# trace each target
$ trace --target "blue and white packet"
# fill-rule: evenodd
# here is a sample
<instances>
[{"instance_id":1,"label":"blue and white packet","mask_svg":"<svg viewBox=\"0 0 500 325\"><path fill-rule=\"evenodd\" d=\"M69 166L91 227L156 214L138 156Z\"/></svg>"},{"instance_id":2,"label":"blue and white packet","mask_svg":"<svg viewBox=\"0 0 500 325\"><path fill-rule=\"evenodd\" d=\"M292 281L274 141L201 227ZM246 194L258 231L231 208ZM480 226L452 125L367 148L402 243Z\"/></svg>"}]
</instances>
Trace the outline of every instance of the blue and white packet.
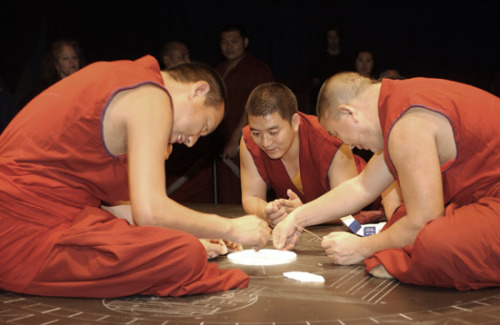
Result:
<instances>
[{"instance_id":1,"label":"blue and white packet","mask_svg":"<svg viewBox=\"0 0 500 325\"><path fill-rule=\"evenodd\" d=\"M343 217L341 218L342 222L355 234L363 237L372 235L378 233L383 228L386 223L387 222L382 222L375 224L374 223L370 224L365 224L361 225L352 215L347 215L349 216Z\"/></svg>"}]
</instances>

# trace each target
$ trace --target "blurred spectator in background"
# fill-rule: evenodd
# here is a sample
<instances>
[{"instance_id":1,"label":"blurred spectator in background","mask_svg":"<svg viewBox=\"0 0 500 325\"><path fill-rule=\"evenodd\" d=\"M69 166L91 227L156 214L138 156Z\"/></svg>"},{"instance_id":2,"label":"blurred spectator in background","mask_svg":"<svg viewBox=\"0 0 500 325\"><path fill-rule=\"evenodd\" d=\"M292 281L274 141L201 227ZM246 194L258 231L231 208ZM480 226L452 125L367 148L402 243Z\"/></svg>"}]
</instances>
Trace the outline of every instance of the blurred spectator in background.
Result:
<instances>
[{"instance_id":1,"label":"blurred spectator in background","mask_svg":"<svg viewBox=\"0 0 500 325\"><path fill-rule=\"evenodd\" d=\"M85 65L85 61L83 55L79 42L74 39L60 39L53 42L43 62L43 80L46 88L58 81L68 76L77 71Z\"/></svg>"},{"instance_id":2,"label":"blurred spectator in background","mask_svg":"<svg viewBox=\"0 0 500 325\"><path fill-rule=\"evenodd\" d=\"M374 52L368 48L362 48L357 51L355 56L354 65L355 71L364 76L376 79L376 61ZM352 150L355 155L361 156L365 161L367 161L374 155L370 150L360 149L356 147Z\"/></svg>"},{"instance_id":3,"label":"blurred spectator in background","mask_svg":"<svg viewBox=\"0 0 500 325\"><path fill-rule=\"evenodd\" d=\"M180 203L214 203L213 176L213 151L211 143L212 135L199 138L195 145L190 148L182 144L174 143L172 152L169 157L165 162L166 172L166 179L167 193L170 198ZM190 52L185 42L180 40L173 40L165 43L162 48L160 54L160 61L165 71L181 64L190 62Z\"/></svg>"},{"instance_id":4,"label":"blurred spectator in background","mask_svg":"<svg viewBox=\"0 0 500 325\"><path fill-rule=\"evenodd\" d=\"M245 111L245 105L250 92L257 86L265 82L274 81L274 77L270 68L264 61L254 58L248 49L249 38L243 27L237 24L230 24L221 29L220 36L220 47L224 60L216 65L216 69L223 78L227 89L228 100L226 110L226 115L216 131L216 140L218 153L221 159L217 159L217 203L236 204L241 204L241 185L239 175L239 145L242 134L242 129L247 123Z\"/></svg>"},{"instance_id":5,"label":"blurred spectator in background","mask_svg":"<svg viewBox=\"0 0 500 325\"><path fill-rule=\"evenodd\" d=\"M339 72L343 71L352 70L351 58L342 51L340 46L341 38L339 26L328 26L325 31L325 37L326 49L311 63L311 89L309 99L310 106L309 113L314 115L316 111L316 101L319 90L322 84L326 79Z\"/></svg>"},{"instance_id":6,"label":"blurred spectator in background","mask_svg":"<svg viewBox=\"0 0 500 325\"><path fill-rule=\"evenodd\" d=\"M357 51L355 56L354 65L355 71L364 76L376 79L377 78L376 73L376 60L374 52L370 49L364 48Z\"/></svg>"},{"instance_id":7,"label":"blurred spectator in background","mask_svg":"<svg viewBox=\"0 0 500 325\"><path fill-rule=\"evenodd\" d=\"M50 47L43 60L42 65L42 83L33 89L25 96L20 100L17 106L18 110L25 106L28 102L41 92L55 83L81 69L86 64L80 44L76 39L58 39L51 43Z\"/></svg>"},{"instance_id":8,"label":"blurred spectator in background","mask_svg":"<svg viewBox=\"0 0 500 325\"><path fill-rule=\"evenodd\" d=\"M160 61L165 69L175 66L179 64L190 62L190 54L187 46L185 42L178 40L173 40L165 43L162 48L160 55Z\"/></svg>"}]
</instances>

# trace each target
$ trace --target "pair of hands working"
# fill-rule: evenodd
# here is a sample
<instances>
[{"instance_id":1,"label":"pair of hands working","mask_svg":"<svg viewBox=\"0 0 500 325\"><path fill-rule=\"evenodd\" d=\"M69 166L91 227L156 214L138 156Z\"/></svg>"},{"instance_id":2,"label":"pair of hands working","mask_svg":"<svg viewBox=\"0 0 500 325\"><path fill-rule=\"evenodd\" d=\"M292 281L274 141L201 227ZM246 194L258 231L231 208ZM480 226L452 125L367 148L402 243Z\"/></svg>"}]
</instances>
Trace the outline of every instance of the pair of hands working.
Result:
<instances>
[{"instance_id":1,"label":"pair of hands working","mask_svg":"<svg viewBox=\"0 0 500 325\"><path fill-rule=\"evenodd\" d=\"M303 231L296 220L296 215L295 210L303 205L297 194L290 190L287 190L288 199L278 199L268 203L265 209L269 224L273 227L272 237L274 248L282 250L292 250L298 243ZM323 238L321 244L327 255L335 264L344 265L349 265L358 263L364 260L368 256L364 256L358 251L362 244L362 238L356 235L342 231L340 232L332 232Z\"/></svg>"},{"instance_id":2,"label":"pair of hands working","mask_svg":"<svg viewBox=\"0 0 500 325\"><path fill-rule=\"evenodd\" d=\"M285 250L293 250L299 241L303 231L298 225L295 210L303 205L297 194L290 190L287 190L288 199L279 199L269 202L265 208L268 224L273 227L272 234L273 245L276 249ZM356 264L362 261L367 257L359 253L363 238L353 234L341 231L343 232L333 232L323 237L321 244L327 255L335 264L344 265ZM212 240L200 239L205 248L209 259L235 251L242 251L243 245L225 240ZM271 237L266 234L261 234L261 244L252 246L257 250L263 247ZM236 218L243 222L246 217Z\"/></svg>"}]
</instances>

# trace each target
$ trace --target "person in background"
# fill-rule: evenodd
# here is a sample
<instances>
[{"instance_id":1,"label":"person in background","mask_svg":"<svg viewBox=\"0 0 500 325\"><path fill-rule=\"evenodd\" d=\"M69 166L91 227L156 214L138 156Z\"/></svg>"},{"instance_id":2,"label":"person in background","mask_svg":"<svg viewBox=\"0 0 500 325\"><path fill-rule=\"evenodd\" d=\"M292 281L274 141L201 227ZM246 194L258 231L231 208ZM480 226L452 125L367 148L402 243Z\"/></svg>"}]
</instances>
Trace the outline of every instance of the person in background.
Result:
<instances>
[{"instance_id":1,"label":"person in background","mask_svg":"<svg viewBox=\"0 0 500 325\"><path fill-rule=\"evenodd\" d=\"M355 57L354 64L355 71L362 75L370 78L374 78L376 64L374 52L370 49L366 48L363 48L358 50ZM353 153L357 154L367 161L373 156L372 152L366 149L354 148Z\"/></svg>"},{"instance_id":2,"label":"person in background","mask_svg":"<svg viewBox=\"0 0 500 325\"><path fill-rule=\"evenodd\" d=\"M364 48L359 50L358 50L355 56L354 65L355 71L364 76L372 78L376 78L376 61L374 52L370 49Z\"/></svg>"},{"instance_id":3,"label":"person in background","mask_svg":"<svg viewBox=\"0 0 500 325\"><path fill-rule=\"evenodd\" d=\"M224 60L216 65L216 69L223 78L227 88L228 96L227 112L225 117L215 134L218 153L221 159L217 159L217 193L218 203L233 204L241 204L241 184L239 176L235 174L239 171L239 145L242 133L242 129L247 123L245 111L245 105L250 92L257 86L265 82L274 81L274 77L270 68L264 61L255 58L248 48L250 41L246 32L242 26L237 24L229 24L221 29L220 36L220 47Z\"/></svg>"},{"instance_id":4,"label":"person in background","mask_svg":"<svg viewBox=\"0 0 500 325\"><path fill-rule=\"evenodd\" d=\"M316 102L318 93L321 86L324 81L331 76L339 72L352 70L352 59L341 49L341 32L339 26L331 25L325 29L324 36L326 47L324 51L320 55L315 58L311 64L311 88L309 97L310 107L310 114L316 114Z\"/></svg>"},{"instance_id":5,"label":"person in background","mask_svg":"<svg viewBox=\"0 0 500 325\"><path fill-rule=\"evenodd\" d=\"M48 51L42 61L42 81L32 89L16 103L16 110L21 110L27 103L44 90L61 80L69 76L81 68L85 66L86 63L82 49L78 40L63 38L55 40L51 43Z\"/></svg>"},{"instance_id":6,"label":"person in background","mask_svg":"<svg viewBox=\"0 0 500 325\"><path fill-rule=\"evenodd\" d=\"M188 48L185 42L178 40L173 40L165 43L162 48L160 54L160 58L164 68L167 69L183 63L187 63L190 62L190 53Z\"/></svg>"},{"instance_id":7,"label":"person in background","mask_svg":"<svg viewBox=\"0 0 500 325\"><path fill-rule=\"evenodd\" d=\"M404 202L378 234L362 238L347 232L334 232L324 237L322 245L330 259L336 264L347 265L365 262L367 271L376 277L393 278L408 284L454 288L461 290L476 289L500 285L500 238L498 234L500 227L500 125L500 98L472 86L442 79L422 78L377 81L355 73L342 73L334 76L322 86L318 103L318 117L322 126L347 144L368 148L375 153L361 174L341 184L320 198L296 209L273 229L273 243L277 249L292 248L300 236L297 226L306 226L340 218L357 210L378 195L395 180L399 182Z\"/></svg>"},{"instance_id":8,"label":"person in background","mask_svg":"<svg viewBox=\"0 0 500 325\"><path fill-rule=\"evenodd\" d=\"M59 39L51 43L50 48L43 62L43 79L45 88L46 88L58 81L61 80L77 71L85 65L85 59L79 42L75 39Z\"/></svg>"},{"instance_id":9,"label":"person in background","mask_svg":"<svg viewBox=\"0 0 500 325\"><path fill-rule=\"evenodd\" d=\"M182 144L174 143L172 152L168 160L165 160L167 193L171 199L181 203L214 203L213 180L213 149L211 145L210 134L206 137L200 138L192 147L188 148ZM164 44L160 52L160 61L163 65L163 71L166 71L179 65L190 62L190 53L186 42L179 40L171 40Z\"/></svg>"}]
</instances>

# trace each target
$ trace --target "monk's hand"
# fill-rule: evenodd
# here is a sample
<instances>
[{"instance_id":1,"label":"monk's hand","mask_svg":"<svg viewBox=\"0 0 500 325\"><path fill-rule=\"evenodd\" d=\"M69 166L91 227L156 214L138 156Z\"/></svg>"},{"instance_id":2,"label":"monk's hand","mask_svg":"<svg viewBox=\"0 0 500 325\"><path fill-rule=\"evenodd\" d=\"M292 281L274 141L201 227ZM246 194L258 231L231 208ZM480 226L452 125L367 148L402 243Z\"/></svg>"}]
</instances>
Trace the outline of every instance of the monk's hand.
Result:
<instances>
[{"instance_id":1,"label":"monk's hand","mask_svg":"<svg viewBox=\"0 0 500 325\"><path fill-rule=\"evenodd\" d=\"M223 255L228 253L228 249L224 241L219 239L220 240L214 239L199 239L200 241L204 246L207 253L207 255L208 259L212 259L218 256Z\"/></svg>"},{"instance_id":2,"label":"monk's hand","mask_svg":"<svg viewBox=\"0 0 500 325\"><path fill-rule=\"evenodd\" d=\"M275 200L270 202L266 205L266 206L264 210L265 214L266 214L267 220L271 227L273 227L286 217L287 213L286 214L286 210L279 202L279 200Z\"/></svg>"},{"instance_id":3,"label":"monk's hand","mask_svg":"<svg viewBox=\"0 0 500 325\"><path fill-rule=\"evenodd\" d=\"M223 240L227 248L229 253L237 251L242 251L243 249L243 248L242 244L233 242L232 241L224 240Z\"/></svg>"},{"instance_id":4,"label":"monk's hand","mask_svg":"<svg viewBox=\"0 0 500 325\"><path fill-rule=\"evenodd\" d=\"M301 231L297 227L294 220L295 220L292 215L288 215L288 216L276 225L273 230L273 244L276 249L285 250L291 250L296 246L299 241L301 235Z\"/></svg>"},{"instance_id":5,"label":"monk's hand","mask_svg":"<svg viewBox=\"0 0 500 325\"><path fill-rule=\"evenodd\" d=\"M342 231L338 232L333 232L323 238L322 245L327 255L335 264L342 265L349 265L356 264L364 260L366 257L361 254L362 237Z\"/></svg>"},{"instance_id":6,"label":"monk's hand","mask_svg":"<svg viewBox=\"0 0 500 325\"><path fill-rule=\"evenodd\" d=\"M291 213L292 211L298 207L303 205L302 201L300 199L297 194L290 189L287 190L288 199L279 199L279 203L284 209L287 214Z\"/></svg>"},{"instance_id":7,"label":"monk's hand","mask_svg":"<svg viewBox=\"0 0 500 325\"><path fill-rule=\"evenodd\" d=\"M271 237L271 229L266 221L259 217L255 215L247 215L241 217L230 219L228 220L231 224L231 232L229 235L229 239L236 242L240 243L244 245L252 245L255 249L259 249L265 246Z\"/></svg>"}]
</instances>

